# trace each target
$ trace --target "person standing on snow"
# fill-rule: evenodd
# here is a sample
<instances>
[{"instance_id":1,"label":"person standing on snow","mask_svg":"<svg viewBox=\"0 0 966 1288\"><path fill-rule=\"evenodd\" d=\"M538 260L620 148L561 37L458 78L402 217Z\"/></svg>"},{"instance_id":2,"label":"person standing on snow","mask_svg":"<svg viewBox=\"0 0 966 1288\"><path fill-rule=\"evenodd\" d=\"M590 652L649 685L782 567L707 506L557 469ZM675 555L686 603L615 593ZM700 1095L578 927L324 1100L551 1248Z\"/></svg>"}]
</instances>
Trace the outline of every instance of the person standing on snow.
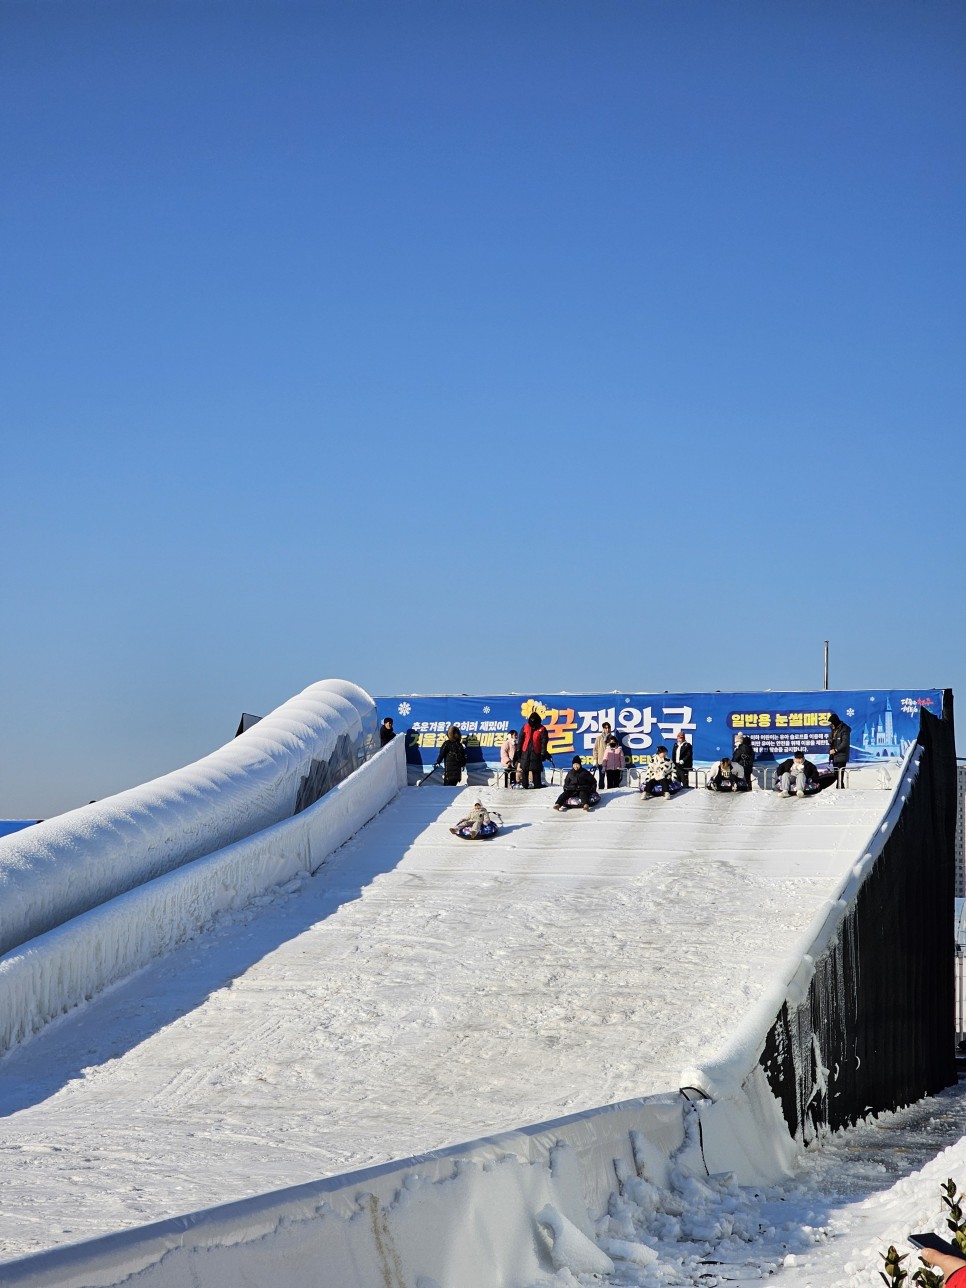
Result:
<instances>
[{"instance_id":1,"label":"person standing on snow","mask_svg":"<svg viewBox=\"0 0 966 1288\"><path fill-rule=\"evenodd\" d=\"M606 785L608 789L614 789L620 786L621 777L625 766L625 757L623 749L615 736L611 734L603 757L602 768L606 776Z\"/></svg>"},{"instance_id":2,"label":"person standing on snow","mask_svg":"<svg viewBox=\"0 0 966 1288\"><path fill-rule=\"evenodd\" d=\"M434 768L443 763L443 786L458 786L464 769L466 765L466 753L461 738L461 733L457 725L452 725L449 730L445 739L440 747Z\"/></svg>"},{"instance_id":3,"label":"person standing on snow","mask_svg":"<svg viewBox=\"0 0 966 1288\"><path fill-rule=\"evenodd\" d=\"M542 776L542 763L548 757L548 733L538 712L534 710L530 714L521 734L518 753L518 759L523 771L522 787L526 789L531 786L535 789L543 787Z\"/></svg>"},{"instance_id":4,"label":"person standing on snow","mask_svg":"<svg viewBox=\"0 0 966 1288\"><path fill-rule=\"evenodd\" d=\"M509 789L511 776L514 772L514 763L517 757L518 742L517 737L517 731L510 729L501 745L500 754L500 761L503 771L504 787Z\"/></svg>"},{"instance_id":5,"label":"person standing on snow","mask_svg":"<svg viewBox=\"0 0 966 1288\"><path fill-rule=\"evenodd\" d=\"M683 731L679 731L676 737L672 755L675 779L685 787L689 785L689 773L693 764L693 747L686 739Z\"/></svg>"},{"instance_id":6,"label":"person standing on snow","mask_svg":"<svg viewBox=\"0 0 966 1288\"><path fill-rule=\"evenodd\" d=\"M387 716L384 719L380 728L380 748L385 746L395 738L395 732L393 728L393 718Z\"/></svg>"},{"instance_id":7,"label":"person standing on snow","mask_svg":"<svg viewBox=\"0 0 966 1288\"><path fill-rule=\"evenodd\" d=\"M850 745L851 727L846 724L833 711L829 718L830 731L829 736L829 758L831 763L836 770L836 787L841 789L844 785L844 770L850 758Z\"/></svg>"},{"instance_id":8,"label":"person standing on snow","mask_svg":"<svg viewBox=\"0 0 966 1288\"><path fill-rule=\"evenodd\" d=\"M746 783L750 788L753 784L752 772L755 759L755 752L748 733L738 735L738 744L737 742L732 758L733 762L741 768Z\"/></svg>"},{"instance_id":9,"label":"person standing on snow","mask_svg":"<svg viewBox=\"0 0 966 1288\"><path fill-rule=\"evenodd\" d=\"M598 776L598 789L602 790L604 786L605 776L604 758L606 753L608 744L612 736L612 729L609 722L604 721L594 743L592 756L593 764Z\"/></svg>"}]
</instances>

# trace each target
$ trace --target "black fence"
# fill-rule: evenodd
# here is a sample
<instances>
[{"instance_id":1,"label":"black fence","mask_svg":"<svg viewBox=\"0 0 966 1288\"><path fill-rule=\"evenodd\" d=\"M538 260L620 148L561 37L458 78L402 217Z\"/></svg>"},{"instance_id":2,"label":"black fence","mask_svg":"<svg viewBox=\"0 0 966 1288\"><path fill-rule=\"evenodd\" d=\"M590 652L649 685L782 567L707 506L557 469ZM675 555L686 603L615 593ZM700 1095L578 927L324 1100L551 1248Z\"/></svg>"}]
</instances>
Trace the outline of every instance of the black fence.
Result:
<instances>
[{"instance_id":1,"label":"black fence","mask_svg":"<svg viewBox=\"0 0 966 1288\"><path fill-rule=\"evenodd\" d=\"M807 1142L820 1131L850 1125L868 1113L894 1109L955 1083L954 911L954 844L956 813L956 764L951 691L945 691L941 719L922 710L918 742L922 749L918 773L897 820L829 946L819 960L806 997L799 1006L785 1005L770 1032L760 1061L792 1134Z\"/></svg>"}]
</instances>

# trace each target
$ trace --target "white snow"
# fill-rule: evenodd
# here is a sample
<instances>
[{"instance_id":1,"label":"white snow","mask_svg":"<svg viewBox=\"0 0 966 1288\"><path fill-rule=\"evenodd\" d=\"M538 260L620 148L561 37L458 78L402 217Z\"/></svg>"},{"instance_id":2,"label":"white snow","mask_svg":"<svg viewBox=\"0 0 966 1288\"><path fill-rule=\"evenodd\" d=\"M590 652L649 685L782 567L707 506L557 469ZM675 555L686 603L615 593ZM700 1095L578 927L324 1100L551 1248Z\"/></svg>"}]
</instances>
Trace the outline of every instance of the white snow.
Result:
<instances>
[{"instance_id":1,"label":"white snow","mask_svg":"<svg viewBox=\"0 0 966 1288\"><path fill-rule=\"evenodd\" d=\"M308 687L231 742L197 762L155 780L0 839L0 954L114 897L295 814L300 784L316 765L339 760L339 778L361 763L373 746L376 728L375 701L358 686L342 680L325 680Z\"/></svg>"},{"instance_id":2,"label":"white snow","mask_svg":"<svg viewBox=\"0 0 966 1288\"><path fill-rule=\"evenodd\" d=\"M793 980L811 927L831 910L890 801L880 790L829 792L803 803L763 792L728 800L698 790L674 802L643 802L636 792L616 791L592 815L552 813L552 792L454 791L430 786L407 790L318 870L226 914L207 932L53 1024L0 1062L0 1256L11 1257L622 1100L677 1090L683 1070L713 1060L736 1026L780 980ZM693 1176L642 1157L646 1180L628 1176L635 1202L604 1235L606 1255L642 1278L614 1282L666 1282L665 1261L683 1265L680 1238L707 1243L757 1203L731 1181L692 1186ZM500 811L507 828L491 842L458 842L447 830L476 796ZM539 1191L534 1213L549 1204L572 1222L575 1214L558 1194ZM548 1282L584 1273L563 1265ZM621 1262L619 1243L641 1246Z\"/></svg>"}]
</instances>

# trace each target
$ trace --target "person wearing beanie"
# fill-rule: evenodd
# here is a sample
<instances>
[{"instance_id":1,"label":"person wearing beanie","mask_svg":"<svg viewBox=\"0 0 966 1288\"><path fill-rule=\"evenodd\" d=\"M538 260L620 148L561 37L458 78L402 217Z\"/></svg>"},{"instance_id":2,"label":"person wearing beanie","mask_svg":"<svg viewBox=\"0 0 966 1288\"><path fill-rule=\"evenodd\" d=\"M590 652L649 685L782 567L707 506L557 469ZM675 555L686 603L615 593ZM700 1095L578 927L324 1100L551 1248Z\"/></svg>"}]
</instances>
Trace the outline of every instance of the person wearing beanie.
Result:
<instances>
[{"instance_id":1,"label":"person wearing beanie","mask_svg":"<svg viewBox=\"0 0 966 1288\"><path fill-rule=\"evenodd\" d=\"M589 811L591 807L591 801L596 792L596 781L594 775L583 767L580 756L574 756L571 769L566 775L563 788L554 805L554 810L565 810L570 807L569 798L576 796L580 799L581 806L585 811Z\"/></svg>"},{"instance_id":2,"label":"person wearing beanie","mask_svg":"<svg viewBox=\"0 0 966 1288\"><path fill-rule=\"evenodd\" d=\"M844 788L844 770L850 758L850 747L851 727L844 723L834 711L829 717L829 759L836 772L836 788Z\"/></svg>"}]
</instances>

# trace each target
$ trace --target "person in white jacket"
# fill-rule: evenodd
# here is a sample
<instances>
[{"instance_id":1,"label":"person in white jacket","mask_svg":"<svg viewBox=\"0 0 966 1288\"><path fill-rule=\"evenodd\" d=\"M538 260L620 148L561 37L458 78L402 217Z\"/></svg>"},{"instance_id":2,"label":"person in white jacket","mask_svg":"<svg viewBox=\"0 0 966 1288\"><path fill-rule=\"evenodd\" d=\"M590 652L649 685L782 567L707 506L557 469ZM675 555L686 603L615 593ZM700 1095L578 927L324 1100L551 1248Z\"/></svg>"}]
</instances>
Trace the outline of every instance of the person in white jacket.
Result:
<instances>
[{"instance_id":1,"label":"person in white jacket","mask_svg":"<svg viewBox=\"0 0 966 1288\"><path fill-rule=\"evenodd\" d=\"M664 799L670 799L673 770L673 764L668 756L666 746L660 745L646 767L643 790L645 797L652 797L658 794L659 787Z\"/></svg>"}]
</instances>

